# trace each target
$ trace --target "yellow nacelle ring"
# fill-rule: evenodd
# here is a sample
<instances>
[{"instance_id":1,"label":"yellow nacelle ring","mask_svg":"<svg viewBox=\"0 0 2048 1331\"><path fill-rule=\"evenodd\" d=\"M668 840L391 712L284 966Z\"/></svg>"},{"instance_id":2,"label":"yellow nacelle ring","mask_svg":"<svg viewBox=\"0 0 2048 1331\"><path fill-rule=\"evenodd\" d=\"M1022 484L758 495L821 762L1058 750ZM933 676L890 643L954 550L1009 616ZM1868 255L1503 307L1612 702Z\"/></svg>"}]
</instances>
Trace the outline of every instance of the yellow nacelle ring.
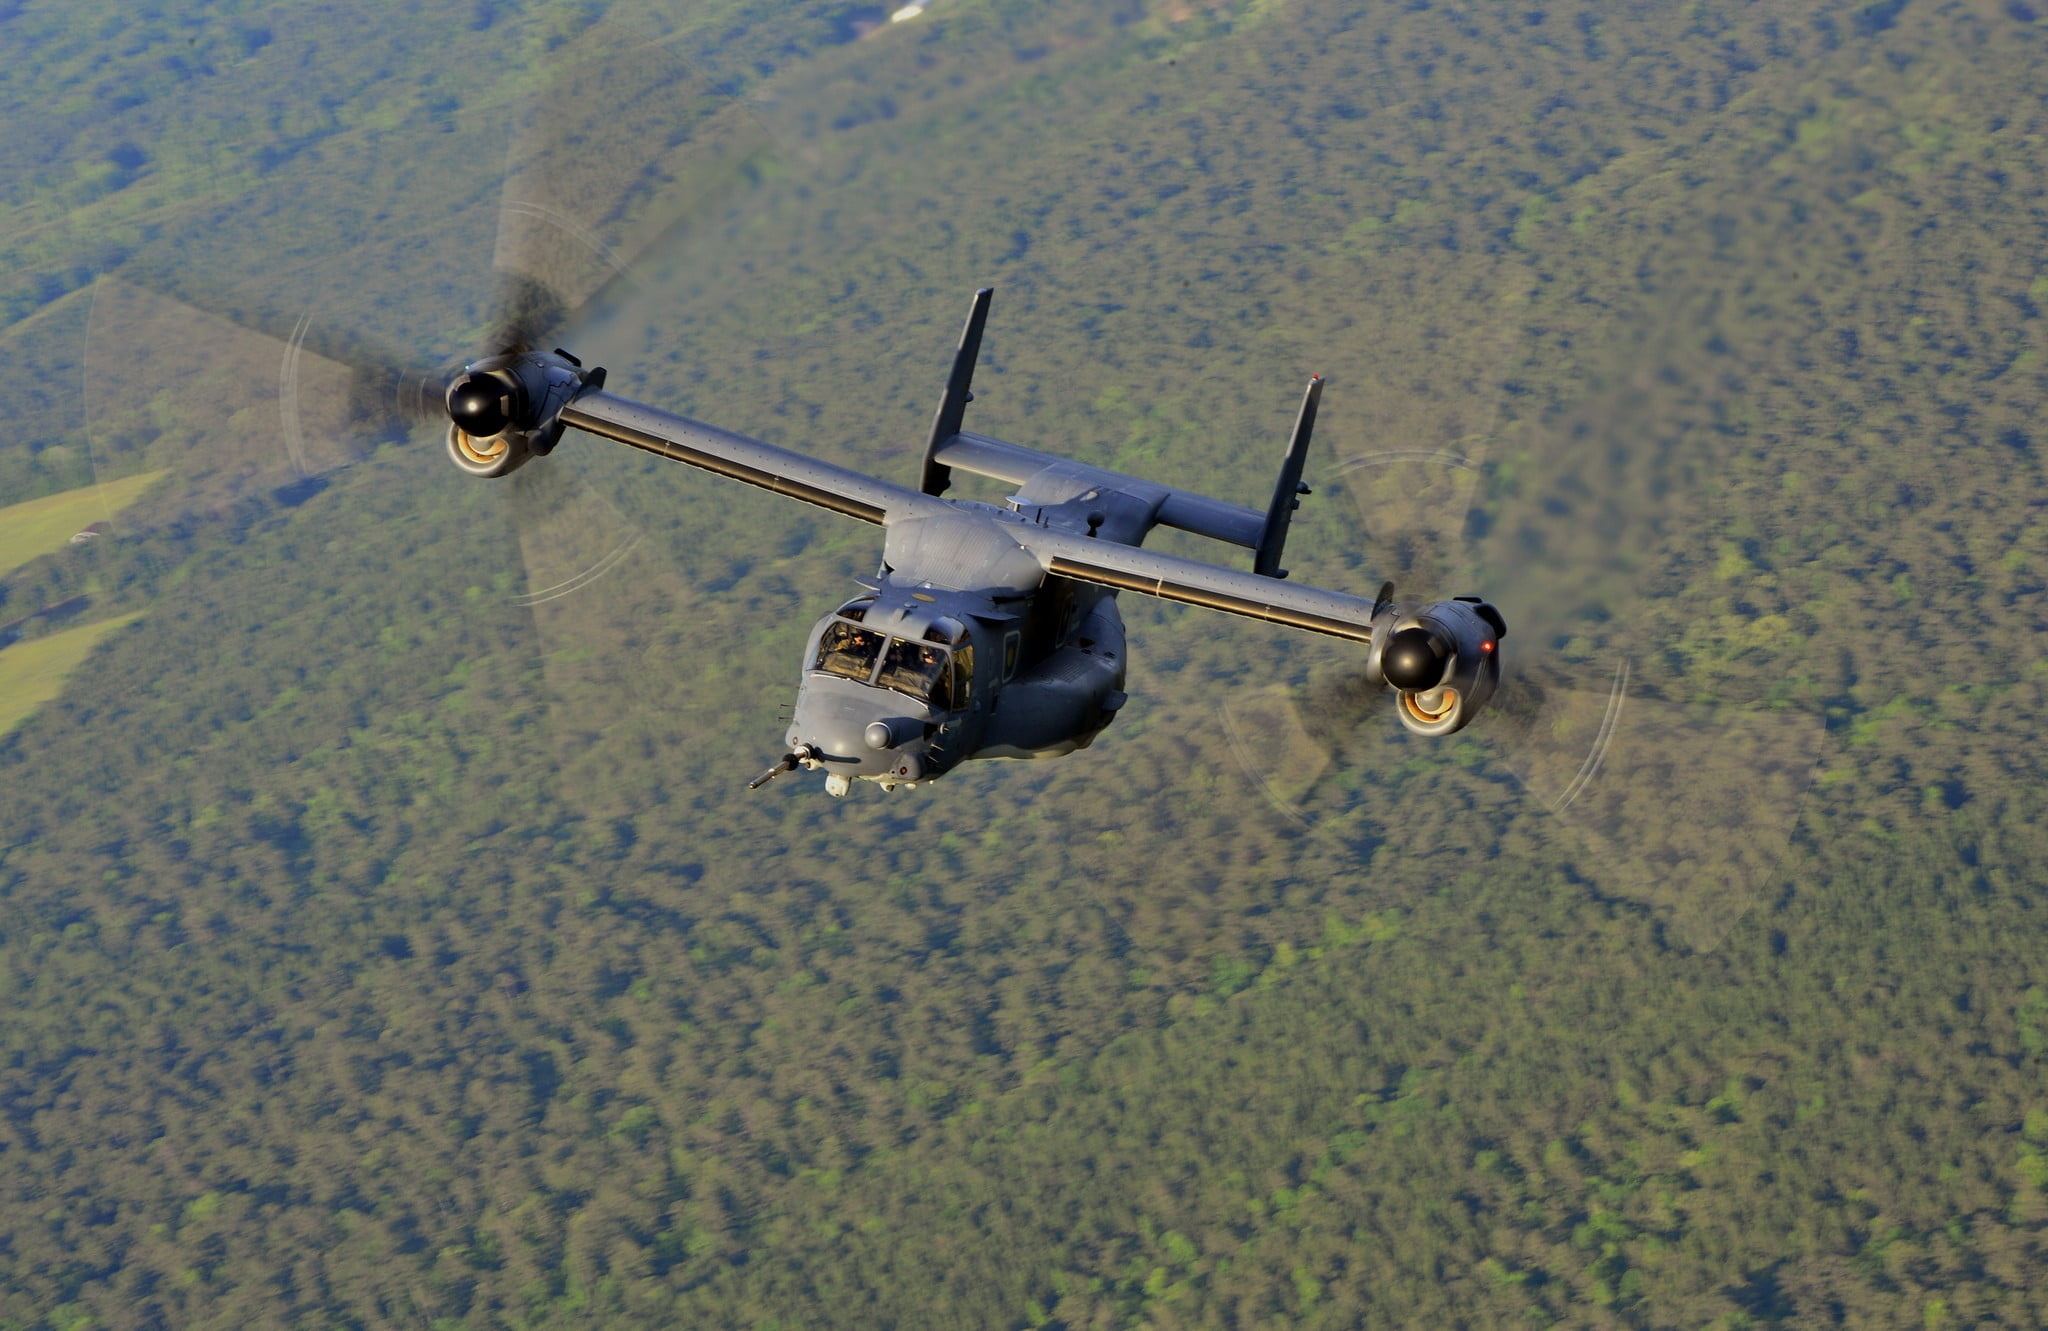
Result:
<instances>
[{"instance_id":1,"label":"yellow nacelle ring","mask_svg":"<svg viewBox=\"0 0 2048 1331\"><path fill-rule=\"evenodd\" d=\"M479 440L452 423L447 427L446 444L450 458L458 468L467 474L480 477L499 477L510 473L529 459L530 452L524 438L510 431Z\"/></svg>"},{"instance_id":2,"label":"yellow nacelle ring","mask_svg":"<svg viewBox=\"0 0 2048 1331\"><path fill-rule=\"evenodd\" d=\"M1434 724L1442 721L1453 714L1459 705L1460 696L1456 689L1443 688L1431 691L1439 695L1441 706L1433 712L1421 703L1423 692L1402 692L1399 696L1404 710L1416 720L1424 724Z\"/></svg>"}]
</instances>

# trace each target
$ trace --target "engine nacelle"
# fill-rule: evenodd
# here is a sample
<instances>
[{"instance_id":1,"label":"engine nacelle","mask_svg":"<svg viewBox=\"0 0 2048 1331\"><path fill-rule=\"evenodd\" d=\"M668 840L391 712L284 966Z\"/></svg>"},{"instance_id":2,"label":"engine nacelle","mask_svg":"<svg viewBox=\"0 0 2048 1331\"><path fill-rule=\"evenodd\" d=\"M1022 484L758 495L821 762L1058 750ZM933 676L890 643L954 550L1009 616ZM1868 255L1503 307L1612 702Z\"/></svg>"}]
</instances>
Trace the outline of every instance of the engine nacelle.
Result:
<instances>
[{"instance_id":1,"label":"engine nacelle","mask_svg":"<svg viewBox=\"0 0 2048 1331\"><path fill-rule=\"evenodd\" d=\"M1506 631L1504 619L1494 607L1475 598L1458 598L1450 601L1391 607L1376 621L1366 670L1369 681L1394 689L1397 715L1409 731L1426 736L1450 735L1468 724L1495 692L1500 678L1500 641Z\"/></svg>"},{"instance_id":2,"label":"engine nacelle","mask_svg":"<svg viewBox=\"0 0 2048 1331\"><path fill-rule=\"evenodd\" d=\"M445 402L450 421L445 441L452 461L467 474L486 478L508 475L531 458L549 454L564 432L559 412L583 390L603 385L603 369L585 370L565 352L528 352L490 357L470 364L446 387Z\"/></svg>"}]
</instances>

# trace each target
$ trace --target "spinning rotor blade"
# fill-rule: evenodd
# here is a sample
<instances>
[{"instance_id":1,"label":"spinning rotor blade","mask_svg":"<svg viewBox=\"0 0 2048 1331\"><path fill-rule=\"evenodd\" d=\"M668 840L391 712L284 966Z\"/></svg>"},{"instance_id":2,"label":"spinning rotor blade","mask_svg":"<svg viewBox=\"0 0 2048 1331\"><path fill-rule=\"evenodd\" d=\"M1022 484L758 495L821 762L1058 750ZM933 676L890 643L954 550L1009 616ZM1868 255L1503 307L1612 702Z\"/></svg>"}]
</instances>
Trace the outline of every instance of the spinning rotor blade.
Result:
<instances>
[{"instance_id":1,"label":"spinning rotor blade","mask_svg":"<svg viewBox=\"0 0 2048 1331\"><path fill-rule=\"evenodd\" d=\"M1796 646L1795 635L1770 630L1771 582L1701 560L1715 523L1740 517L1703 504L1696 478L1715 472L1706 431L1669 439L1625 380L1605 387L1560 420L1510 421L1504 408L1479 431L1456 419L1411 449L1340 449L1335 470L1352 502L1354 583L1385 573L1406 603L1479 594L1505 613L1501 688L1466 731L1445 741L1400 731L1392 694L1367 687L1356 655L1328 660L1299 685L1252 690L1222 706L1233 754L1269 801L1302 826L1360 845L1399 836L1401 820L1434 801L1411 788L1417 765L1455 764L1469 737L1518 780L1525 807L1565 829L1573 870L1596 890L1656 909L1677 942L1699 951L1714 947L1778 874L1825 731L1818 709L1790 701L1804 663L1775 649ZM1433 394L1438 402L1504 401L1501 357L1481 357L1461 391ZM1743 650L1701 640L1701 616L1711 617Z\"/></svg>"},{"instance_id":2,"label":"spinning rotor blade","mask_svg":"<svg viewBox=\"0 0 2048 1331\"><path fill-rule=\"evenodd\" d=\"M1487 732L1535 800L1576 830L1589 847L1594 885L1659 909L1677 940L1696 951L1714 947L1776 878L1817 760L1823 728L1816 712L1762 705L1686 704L1633 691L1630 662L1622 657L1605 691L1581 684L1588 672L1532 667L1496 700L1502 714Z\"/></svg>"},{"instance_id":3,"label":"spinning rotor blade","mask_svg":"<svg viewBox=\"0 0 2048 1331\"><path fill-rule=\"evenodd\" d=\"M351 427L352 367L305 351L303 347L197 310L142 287L103 277L92 290L85 359L87 434L97 481L103 486L142 473L172 474L174 485L157 487L176 507L173 513L142 515L178 517L221 510L243 499L268 499L301 482L313 481L360 457L361 442Z\"/></svg>"},{"instance_id":4,"label":"spinning rotor blade","mask_svg":"<svg viewBox=\"0 0 2048 1331\"><path fill-rule=\"evenodd\" d=\"M1367 402L1325 411L1321 433L1332 456L1309 470L1327 499L1305 501L1296 522L1315 516L1309 504L1323 503L1337 520L1318 531L1297 531L1287 556L1300 579L1360 591L1383 580L1392 581L1397 599L1414 600L1461 594L1468 589L1466 528L1478 497L1487 452L1501 426L1500 393L1492 380L1509 348L1497 337L1466 361L1456 361L1420 344L1406 353L1406 362L1429 367L1416 381L1351 392ZM1325 834L1353 840L1375 836L1370 788L1407 757L1387 693L1367 684L1357 650L1345 649L1311 669L1306 682L1236 689L1221 704L1223 727L1235 762L1281 814ZM1411 294L1411 306L1398 326L1424 328L1430 303ZM1391 352L1381 363L1403 364L1403 353ZM1318 548L1335 545L1341 564ZM1369 418L1356 414L1358 404L1371 408ZM1370 438L1356 433L1369 420Z\"/></svg>"},{"instance_id":5,"label":"spinning rotor blade","mask_svg":"<svg viewBox=\"0 0 2048 1331\"><path fill-rule=\"evenodd\" d=\"M222 317L117 277L102 277L90 291L84 359L86 437L96 481L103 486L143 472L170 478L127 518L132 525L220 513L243 500L300 502L329 473L367 457L375 442L444 419L437 376L405 371L397 360L319 337L308 317L280 335ZM312 349L309 336L338 352L338 357Z\"/></svg>"},{"instance_id":6,"label":"spinning rotor blade","mask_svg":"<svg viewBox=\"0 0 2048 1331\"><path fill-rule=\"evenodd\" d=\"M452 576L500 588L531 616L564 771L604 774L611 749L645 745L674 700L648 687L650 658L687 599L686 584L607 495L641 479L605 446L572 442L501 481L464 480L446 462L444 388L463 362L507 350L562 346L631 374L605 342L601 315L633 298L633 261L664 236L723 199L756 167L769 142L745 109L636 34L601 26L565 45L544 77L512 80L539 91L389 130L343 135L279 169L249 198L201 206L160 228L158 240L97 286L86 344L86 434L97 479L162 475L116 529L191 531L301 502L344 465L365 463L350 488L401 490L415 504L444 502L464 485L500 506L518 534L498 547L523 564L521 579L422 563L405 582L443 587ZM594 792L603 782L569 778L562 789ZM385 470L412 478L396 488L377 478Z\"/></svg>"},{"instance_id":7,"label":"spinning rotor blade","mask_svg":"<svg viewBox=\"0 0 2048 1331\"><path fill-rule=\"evenodd\" d=\"M501 278L486 347L491 351L544 349L549 333L621 279L648 248L740 176L757 168L773 145L761 124L729 93L712 86L662 47L602 26L580 39L544 89L525 109L512 133L510 167L501 193L493 266Z\"/></svg>"},{"instance_id":8,"label":"spinning rotor blade","mask_svg":"<svg viewBox=\"0 0 2048 1331\"><path fill-rule=\"evenodd\" d=\"M767 155L770 140L743 105L637 32L601 24L562 46L542 72L514 70L456 112L422 112L394 128L347 132L287 155L246 193L197 205L156 226L157 240L130 256L114 277L194 310L182 323L159 305L145 321L130 319L141 299L111 292L92 332L88 412L96 453L110 466L135 446L112 418L149 392L158 369L188 379L202 364L211 382L234 380L233 402L271 391L279 397L280 446L297 449L305 432L291 422L330 412L331 378L302 378L313 358L349 367L357 450L378 429L396 436L421 419L446 424L439 394L460 364L504 351L552 347L597 306L630 296L629 268L648 246L722 200ZM227 325L266 335L273 346L260 352ZM176 368L152 364L174 354L185 362Z\"/></svg>"},{"instance_id":9,"label":"spinning rotor blade","mask_svg":"<svg viewBox=\"0 0 2048 1331\"><path fill-rule=\"evenodd\" d=\"M661 47L601 27L585 37L519 119L500 203L493 259L498 295L484 350L494 353L563 346L561 327L630 297L635 265L657 241L686 225L757 169L773 144L742 103L710 85ZM645 462L609 446L580 441L523 467L505 486L528 577L522 597L538 636L563 787L588 815L625 813L645 792L615 789L616 774L653 756L687 699L665 684L686 648L675 640L691 597L686 581L621 510L619 500L645 480ZM619 359L602 357L616 376Z\"/></svg>"},{"instance_id":10,"label":"spinning rotor blade","mask_svg":"<svg viewBox=\"0 0 2048 1331\"><path fill-rule=\"evenodd\" d=\"M615 789L618 774L657 756L676 727L672 715L687 702L682 692L669 686L689 646L675 640L688 620L691 591L675 567L590 484L564 470L529 466L501 483L506 488L526 572L526 589L514 598L530 615L537 637L561 788L569 800L587 816L624 814L635 806L634 791Z\"/></svg>"}]
</instances>

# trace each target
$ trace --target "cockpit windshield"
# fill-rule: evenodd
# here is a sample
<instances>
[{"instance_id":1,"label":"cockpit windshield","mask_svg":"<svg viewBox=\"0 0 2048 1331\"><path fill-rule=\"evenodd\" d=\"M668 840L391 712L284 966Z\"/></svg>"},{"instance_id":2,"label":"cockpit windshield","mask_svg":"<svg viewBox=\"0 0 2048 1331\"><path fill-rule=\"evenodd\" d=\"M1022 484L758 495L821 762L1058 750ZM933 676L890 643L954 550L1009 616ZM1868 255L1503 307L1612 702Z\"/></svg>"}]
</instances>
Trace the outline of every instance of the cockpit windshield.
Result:
<instances>
[{"instance_id":1,"label":"cockpit windshield","mask_svg":"<svg viewBox=\"0 0 2048 1331\"><path fill-rule=\"evenodd\" d=\"M938 710L949 711L966 705L971 688L972 646L964 644L954 650L934 642L899 638L835 617L824 628L811 670L893 690L932 704ZM864 612L865 604L849 608Z\"/></svg>"},{"instance_id":2,"label":"cockpit windshield","mask_svg":"<svg viewBox=\"0 0 2048 1331\"><path fill-rule=\"evenodd\" d=\"M950 710L951 701L949 653L929 643L890 639L877 681L880 685L930 702L939 709Z\"/></svg>"},{"instance_id":3,"label":"cockpit windshield","mask_svg":"<svg viewBox=\"0 0 2048 1331\"><path fill-rule=\"evenodd\" d=\"M834 621L826 626L813 669L824 673L866 682L870 677L885 640L884 635L849 623Z\"/></svg>"}]
</instances>

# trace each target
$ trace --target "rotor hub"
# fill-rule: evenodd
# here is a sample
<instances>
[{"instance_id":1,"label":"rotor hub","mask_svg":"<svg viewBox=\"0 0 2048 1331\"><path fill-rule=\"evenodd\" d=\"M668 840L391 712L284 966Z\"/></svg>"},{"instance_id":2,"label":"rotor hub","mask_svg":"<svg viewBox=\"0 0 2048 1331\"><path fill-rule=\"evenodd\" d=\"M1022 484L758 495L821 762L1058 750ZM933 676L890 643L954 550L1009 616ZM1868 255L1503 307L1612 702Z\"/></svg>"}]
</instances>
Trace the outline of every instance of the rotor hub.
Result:
<instances>
[{"instance_id":1,"label":"rotor hub","mask_svg":"<svg viewBox=\"0 0 2048 1331\"><path fill-rule=\"evenodd\" d=\"M446 406L450 419L473 439L486 439L501 433L511 421L517 387L488 373L466 372L451 382L446 395Z\"/></svg>"},{"instance_id":2,"label":"rotor hub","mask_svg":"<svg viewBox=\"0 0 2048 1331\"><path fill-rule=\"evenodd\" d=\"M1382 658L1382 672L1387 683L1396 689L1410 691L1430 689L1442 680L1451 651L1438 634L1420 626L1403 629L1390 636Z\"/></svg>"}]
</instances>

